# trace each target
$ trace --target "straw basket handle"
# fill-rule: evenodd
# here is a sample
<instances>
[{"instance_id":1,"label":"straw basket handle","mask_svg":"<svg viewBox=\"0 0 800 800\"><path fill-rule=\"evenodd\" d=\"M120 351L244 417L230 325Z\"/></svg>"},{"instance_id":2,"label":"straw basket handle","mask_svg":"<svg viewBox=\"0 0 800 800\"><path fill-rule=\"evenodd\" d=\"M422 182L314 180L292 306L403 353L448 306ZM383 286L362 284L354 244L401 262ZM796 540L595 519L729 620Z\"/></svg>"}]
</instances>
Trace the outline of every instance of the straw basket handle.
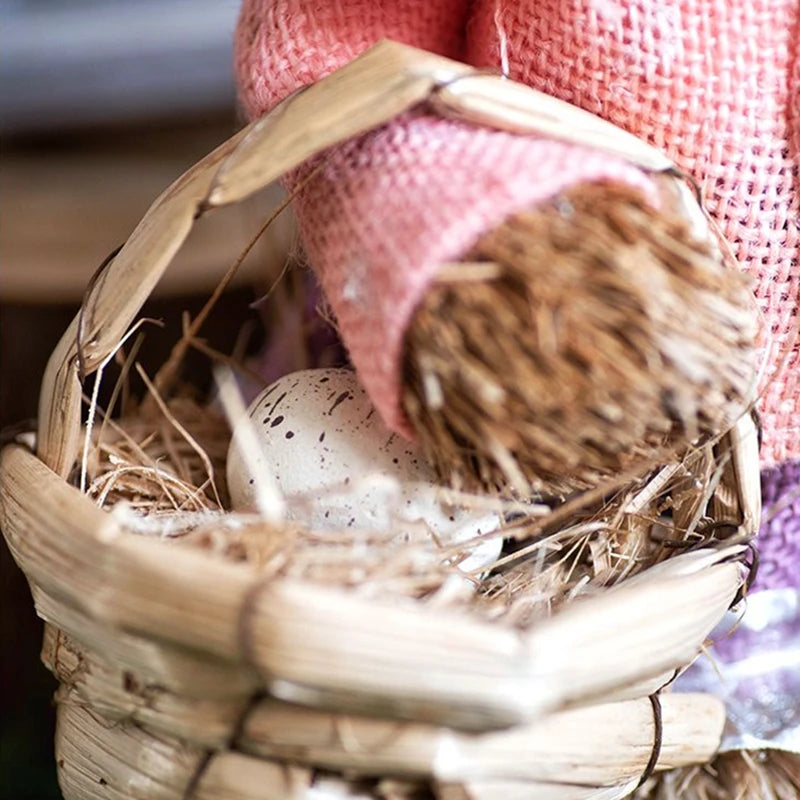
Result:
<instances>
[{"instance_id":1,"label":"straw basket handle","mask_svg":"<svg viewBox=\"0 0 800 800\"><path fill-rule=\"evenodd\" d=\"M440 114L519 133L535 134L591 146L624 158L649 172L678 172L661 152L604 120L552 97L493 74L485 74L469 66L404 45L384 40L343 68L287 99L263 118L243 129L186 172L155 201L124 245L88 288L81 310L62 337L48 363L43 379L39 408L38 458L62 477L69 473L79 449L81 426L81 378L94 371L115 352L132 321L200 216L211 210L245 199L322 150L376 127L423 101Z\"/></svg>"},{"instance_id":2,"label":"straw basket handle","mask_svg":"<svg viewBox=\"0 0 800 800\"><path fill-rule=\"evenodd\" d=\"M154 643L154 663L163 668L165 650L185 659L208 656L213 664L285 700L353 712L377 710L397 719L425 719L452 727L481 730L527 722L590 697L623 697L655 691L678 668L692 659L741 586L740 545L675 554L650 572L567 609L529 630L518 631L469 614L369 600L355 594L272 573L128 530L123 521L102 510L64 480L78 452L81 430L81 375L98 369L121 343L130 324L199 216L252 194L319 151L380 124L423 101L441 112L512 130L575 139L575 130L614 153L623 148L642 169L670 172L673 168L662 155L606 123L526 88L418 50L387 42L287 101L216 149L159 196L124 246L92 282L81 308L50 359L43 381L37 459L21 446L6 447L0 456L0 520L14 556L31 581L41 615L79 640L93 624L106 636L115 632ZM742 450L742 464L751 467L758 464ZM741 440L752 443L754 437L743 430Z\"/></svg>"}]
</instances>

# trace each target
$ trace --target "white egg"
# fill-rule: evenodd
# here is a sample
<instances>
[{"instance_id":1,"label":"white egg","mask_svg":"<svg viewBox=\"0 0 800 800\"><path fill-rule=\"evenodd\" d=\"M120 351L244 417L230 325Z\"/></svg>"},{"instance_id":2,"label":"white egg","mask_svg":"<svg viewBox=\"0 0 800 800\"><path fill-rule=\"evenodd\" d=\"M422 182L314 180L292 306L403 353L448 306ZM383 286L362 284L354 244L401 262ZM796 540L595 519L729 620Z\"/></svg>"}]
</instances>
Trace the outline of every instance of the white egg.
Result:
<instances>
[{"instance_id":1,"label":"white egg","mask_svg":"<svg viewBox=\"0 0 800 800\"><path fill-rule=\"evenodd\" d=\"M261 393L248 410L249 422L237 425L227 457L228 484L234 509L254 509L258 473L276 485L285 498L287 519L318 531L349 528L373 531L402 530L404 539L415 525L444 543L462 541L496 530L501 523L498 514L453 507L444 500L432 469L424 460L415 445L387 429L351 369L315 369L285 375ZM491 562L498 557L502 540L499 536L479 546L461 568L474 569ZM247 460L243 457L241 438L250 435L258 439Z\"/></svg>"}]
</instances>

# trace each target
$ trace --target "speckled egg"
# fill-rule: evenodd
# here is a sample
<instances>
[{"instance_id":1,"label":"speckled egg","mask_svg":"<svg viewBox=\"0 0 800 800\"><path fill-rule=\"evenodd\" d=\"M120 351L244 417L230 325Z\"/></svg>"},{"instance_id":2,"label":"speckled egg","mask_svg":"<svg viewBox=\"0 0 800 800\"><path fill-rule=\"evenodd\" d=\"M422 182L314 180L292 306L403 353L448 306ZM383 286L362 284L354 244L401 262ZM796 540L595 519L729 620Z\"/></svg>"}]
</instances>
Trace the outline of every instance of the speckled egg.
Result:
<instances>
[{"instance_id":1,"label":"speckled egg","mask_svg":"<svg viewBox=\"0 0 800 800\"><path fill-rule=\"evenodd\" d=\"M256 472L261 472L278 486L285 499L287 519L316 530L338 530L349 528L377 531L407 528L409 523L424 523L427 530L446 542L462 541L496 529L501 522L497 514L455 508L442 501L432 468L424 461L414 444L387 429L351 369L315 369L288 374L263 391L249 409L250 425L237 425L231 444L227 463L229 488L234 509L254 509ZM501 544L499 537L484 544L471 560L488 563L498 555ZM252 448L254 461L248 468L239 441L248 427L256 435L257 447Z\"/></svg>"}]
</instances>

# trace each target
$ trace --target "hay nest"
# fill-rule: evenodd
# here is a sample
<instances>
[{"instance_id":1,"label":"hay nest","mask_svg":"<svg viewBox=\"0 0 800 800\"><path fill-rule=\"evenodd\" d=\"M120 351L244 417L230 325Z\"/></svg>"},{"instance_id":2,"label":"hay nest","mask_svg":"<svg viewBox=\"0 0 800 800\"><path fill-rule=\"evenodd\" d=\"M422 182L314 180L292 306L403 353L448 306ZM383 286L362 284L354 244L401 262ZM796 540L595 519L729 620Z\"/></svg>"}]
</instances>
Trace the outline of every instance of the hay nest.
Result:
<instances>
[{"instance_id":1,"label":"hay nest","mask_svg":"<svg viewBox=\"0 0 800 800\"><path fill-rule=\"evenodd\" d=\"M100 412L103 423L95 428L87 445L83 481L88 496L135 532L169 538L228 559L247 561L275 576L284 575L377 596L400 597L466 607L488 617L524 629L582 593L592 593L621 582L681 552L747 541L741 533L745 515L730 436L693 449L681 458L638 476L618 476L599 487L547 502L519 502L477 493L449 493L457 507L501 513L506 521L501 531L459 544L444 544L431 537L400 542L384 533L347 529L333 535L293 526L267 526L258 516L230 512L224 469L231 435L223 409L200 402L185 391L166 402L139 404L120 422ZM506 541L499 561L471 576L474 591L454 592L447 579L458 573L458 565L489 536L500 536Z\"/></svg>"},{"instance_id":2,"label":"hay nest","mask_svg":"<svg viewBox=\"0 0 800 800\"><path fill-rule=\"evenodd\" d=\"M486 712L403 699L402 692L387 705L365 696L332 696L264 690L223 661L203 659L117 631L110 641L106 629L55 604L47 589L34 589L40 613L55 623L47 628L42 658L60 680L57 748L61 784L67 798L130 796L124 787L139 786L133 796L162 798L278 797L373 798L388 800L471 798L562 796L560 785L575 780L575 764L580 762L581 797L590 798L612 786L615 797L632 791L648 768L653 744L653 711L645 696L668 682L674 669L638 682L600 673L642 661L642 644L666 623L675 642L687 635L675 619L697 623L697 573L659 609L623 599L557 636L569 648L582 641L588 646L585 658L558 663L564 686L552 712L534 725L486 716ZM354 598L363 622L374 604L415 604L420 628L390 633L383 647L414 647L431 615L460 613L540 642L534 649L554 646L541 626L580 599L597 598L661 562L677 564L676 554L699 547L723 548L736 529L729 518L737 507L730 441L711 443L654 472L575 495L567 502L523 504L483 495L460 495L462 505L503 510L505 550L496 564L478 574L464 575L457 566L480 542L445 547L432 539L405 543L366 531L314 532L228 511L223 469L230 433L221 410L178 391L172 398L134 406L127 417L116 422L101 412L87 442L82 475L74 475L89 497L127 531L253 568L261 581L324 587ZM698 712L716 720L720 709L700 696L664 695L660 705L664 735L654 765L659 770L686 762L686 747L710 755L717 741L695 723ZM587 674L593 686L616 686L599 694L605 701L567 710ZM648 620L631 638L623 616L630 611ZM614 617L614 648L596 624L610 615ZM442 641L442 658L459 658L457 646ZM342 664L369 682L369 665ZM477 706L480 686L491 680L491 670L475 674ZM299 658L314 658L300 640L292 645ZM350 636L347 619L333 636Z\"/></svg>"},{"instance_id":3,"label":"hay nest","mask_svg":"<svg viewBox=\"0 0 800 800\"><path fill-rule=\"evenodd\" d=\"M800 795L800 754L776 750L760 750L756 751L732 751L718 756L710 764L669 772L652 781L637 794L637 800L742 800L796 800Z\"/></svg>"}]
</instances>

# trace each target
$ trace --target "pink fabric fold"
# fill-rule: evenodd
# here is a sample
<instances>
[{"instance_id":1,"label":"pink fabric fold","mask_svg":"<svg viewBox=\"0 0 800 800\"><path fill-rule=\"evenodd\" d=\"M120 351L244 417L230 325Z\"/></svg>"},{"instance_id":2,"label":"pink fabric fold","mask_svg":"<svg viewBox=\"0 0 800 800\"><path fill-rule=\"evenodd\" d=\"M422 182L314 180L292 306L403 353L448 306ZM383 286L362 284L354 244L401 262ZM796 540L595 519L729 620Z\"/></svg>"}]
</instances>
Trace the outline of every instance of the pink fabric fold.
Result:
<instances>
[{"instance_id":1,"label":"pink fabric fold","mask_svg":"<svg viewBox=\"0 0 800 800\"><path fill-rule=\"evenodd\" d=\"M508 55L511 77L573 103L624 128L664 150L685 171L693 175L702 189L704 201L745 269L756 278L756 294L768 334L765 379L760 407L764 429L763 459L769 464L800 457L800 343L797 339L800 297L800 200L797 193L800 164L800 2L794 0L477 0L469 25L467 61L480 66L499 66L501 41Z\"/></svg>"},{"instance_id":2,"label":"pink fabric fold","mask_svg":"<svg viewBox=\"0 0 800 800\"><path fill-rule=\"evenodd\" d=\"M460 258L483 232L495 227L509 215L532 206L581 180L620 180L640 188L646 196L652 185L640 171L607 156L551 141L539 140L473 127L420 114L411 114L322 156L322 171L297 198L295 208L307 255L320 280L361 381L388 427L411 438L412 433L400 406L400 368L404 335L414 312L442 263Z\"/></svg>"}]
</instances>

